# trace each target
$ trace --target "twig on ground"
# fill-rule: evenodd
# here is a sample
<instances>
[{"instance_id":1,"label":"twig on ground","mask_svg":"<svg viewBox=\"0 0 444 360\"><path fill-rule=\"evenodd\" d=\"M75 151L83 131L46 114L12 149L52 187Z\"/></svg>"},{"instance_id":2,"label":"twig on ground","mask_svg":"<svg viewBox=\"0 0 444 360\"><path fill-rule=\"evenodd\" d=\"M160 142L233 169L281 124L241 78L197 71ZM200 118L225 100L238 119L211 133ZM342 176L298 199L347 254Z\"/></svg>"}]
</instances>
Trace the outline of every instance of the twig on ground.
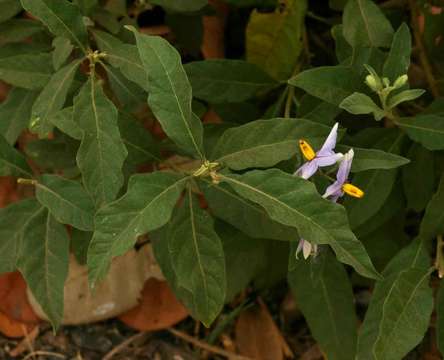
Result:
<instances>
[{"instance_id":1,"label":"twig on ground","mask_svg":"<svg viewBox=\"0 0 444 360\"><path fill-rule=\"evenodd\" d=\"M112 358L115 355L123 350L127 347L133 342L146 336L150 334L147 332L140 332L133 335L115 347L109 352L104 356L102 360L108 360Z\"/></svg>"},{"instance_id":2,"label":"twig on ground","mask_svg":"<svg viewBox=\"0 0 444 360\"><path fill-rule=\"evenodd\" d=\"M215 346L210 345L197 339L196 339L189 335L181 331L177 330L173 328L169 328L168 331L177 337L198 347L209 352L223 356L231 360L252 360L251 358L240 355L227 351Z\"/></svg>"},{"instance_id":3,"label":"twig on ground","mask_svg":"<svg viewBox=\"0 0 444 360\"><path fill-rule=\"evenodd\" d=\"M34 341L39 334L40 330L39 331L39 326L37 326L29 333L27 333L26 328L27 327L23 326L24 331L26 335L18 344L15 348L10 351L9 354L12 357L16 357L20 355L27 350L31 353L35 352L34 351L33 345L32 345Z\"/></svg>"},{"instance_id":4,"label":"twig on ground","mask_svg":"<svg viewBox=\"0 0 444 360\"><path fill-rule=\"evenodd\" d=\"M50 356L62 359L65 359L66 357L65 355L58 353L46 351L35 351L27 355L22 359L25 360L26 360L32 357L37 356Z\"/></svg>"}]
</instances>

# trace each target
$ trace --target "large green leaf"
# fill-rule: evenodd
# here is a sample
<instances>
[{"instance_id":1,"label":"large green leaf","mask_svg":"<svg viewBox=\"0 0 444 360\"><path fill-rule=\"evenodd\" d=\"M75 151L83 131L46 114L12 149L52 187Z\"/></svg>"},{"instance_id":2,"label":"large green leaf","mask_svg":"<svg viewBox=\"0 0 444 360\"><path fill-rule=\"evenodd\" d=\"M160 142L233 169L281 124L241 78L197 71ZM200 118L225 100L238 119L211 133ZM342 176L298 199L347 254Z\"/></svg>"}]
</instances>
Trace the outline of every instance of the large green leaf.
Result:
<instances>
[{"instance_id":1,"label":"large green leaf","mask_svg":"<svg viewBox=\"0 0 444 360\"><path fill-rule=\"evenodd\" d=\"M210 103L241 102L246 100L261 92L268 91L278 83L271 78L256 65L240 60L218 59L212 59L204 61L197 61L189 63L184 66L190 80L193 90L193 95L198 98L206 101Z\"/></svg>"},{"instance_id":2,"label":"large green leaf","mask_svg":"<svg viewBox=\"0 0 444 360\"><path fill-rule=\"evenodd\" d=\"M69 107L66 107L55 114L50 118L51 123L56 127L62 132L66 134L72 138L77 140L81 140L83 136L83 130L79 126L74 120L73 115L73 106Z\"/></svg>"},{"instance_id":3,"label":"large green leaf","mask_svg":"<svg viewBox=\"0 0 444 360\"><path fill-rule=\"evenodd\" d=\"M287 241L296 240L298 237L296 229L272 220L267 214L265 210L254 203L240 196L226 184L221 183L217 185L210 183L206 183L202 188L206 199L213 215L223 220L242 231L250 237L263 239L263 238Z\"/></svg>"},{"instance_id":4,"label":"large green leaf","mask_svg":"<svg viewBox=\"0 0 444 360\"><path fill-rule=\"evenodd\" d=\"M37 95L37 93L18 88L13 88L9 93L7 98L0 106L0 133L7 141L11 145L15 143L20 134L27 126L31 117L31 110L33 102Z\"/></svg>"},{"instance_id":5,"label":"large green leaf","mask_svg":"<svg viewBox=\"0 0 444 360\"><path fill-rule=\"evenodd\" d=\"M137 237L162 226L168 222L175 205L188 179L171 173L155 172L149 174L132 176L129 181L127 193L119 199L99 209L95 219L95 232L88 251L88 263L90 283L94 284L105 276L112 258L123 254L135 244Z\"/></svg>"},{"instance_id":6,"label":"large green leaf","mask_svg":"<svg viewBox=\"0 0 444 360\"><path fill-rule=\"evenodd\" d=\"M342 206L323 199L318 193L314 185L305 180L282 172L276 168L264 171L252 171L242 175L227 174L222 177L234 190L242 196L262 206L267 212L270 218L283 224L297 228L300 237L317 244L328 244L332 247L340 261L353 266L358 273L371 278L378 278L379 274L374 268L363 246L350 230L345 210Z\"/></svg>"},{"instance_id":7,"label":"large green leaf","mask_svg":"<svg viewBox=\"0 0 444 360\"><path fill-rule=\"evenodd\" d=\"M92 199L79 182L68 180L56 175L51 175L47 174L40 177L36 185L36 197L41 204L47 207L51 214L60 222L64 224L69 224L81 230L93 230L94 226L94 203Z\"/></svg>"},{"instance_id":8,"label":"large green leaf","mask_svg":"<svg viewBox=\"0 0 444 360\"><path fill-rule=\"evenodd\" d=\"M433 309L433 298L432 291L429 285L430 271L428 267L428 256L423 251L423 243L417 240L408 247L400 252L389 264L384 271L385 278L376 285L370 305L360 330L358 341L358 360L374 360L378 359L395 360L401 359L421 341L429 325L430 316Z\"/></svg>"},{"instance_id":9,"label":"large green leaf","mask_svg":"<svg viewBox=\"0 0 444 360\"><path fill-rule=\"evenodd\" d=\"M444 174L441 178L438 189L437 190L427 205L425 213L421 223L419 235L423 238L428 240L433 238L438 235L444 233Z\"/></svg>"},{"instance_id":10,"label":"large green leaf","mask_svg":"<svg viewBox=\"0 0 444 360\"><path fill-rule=\"evenodd\" d=\"M426 148L433 151L436 150L444 150L444 117L432 114L430 115L421 115L411 118L405 118L399 119L397 123L407 134L411 139L422 144Z\"/></svg>"},{"instance_id":11,"label":"large green leaf","mask_svg":"<svg viewBox=\"0 0 444 360\"><path fill-rule=\"evenodd\" d=\"M146 162L160 161L160 147L158 142L154 138L149 131L146 130L138 121L128 114L120 113L119 116L119 127L122 139L128 151L128 156L126 160L130 163L136 165Z\"/></svg>"},{"instance_id":12,"label":"large green leaf","mask_svg":"<svg viewBox=\"0 0 444 360\"><path fill-rule=\"evenodd\" d=\"M11 42L19 42L24 40L30 37L35 34L43 31L44 27L37 22L29 19L13 19L6 22L0 24L0 44L10 43Z\"/></svg>"},{"instance_id":13,"label":"large green leaf","mask_svg":"<svg viewBox=\"0 0 444 360\"><path fill-rule=\"evenodd\" d=\"M0 22L2 22L9 19L13 17L17 14L22 10L22 7L19 0L0 0Z\"/></svg>"},{"instance_id":14,"label":"large green leaf","mask_svg":"<svg viewBox=\"0 0 444 360\"><path fill-rule=\"evenodd\" d=\"M191 12L199 10L208 4L208 0L189 0L185 1L169 0L151 0L150 3L161 6L167 9L179 12Z\"/></svg>"},{"instance_id":15,"label":"large green leaf","mask_svg":"<svg viewBox=\"0 0 444 360\"><path fill-rule=\"evenodd\" d=\"M358 75L351 67L338 65L340 66L322 66L303 71L288 81L288 84L301 88L311 95L319 98L333 105L339 105L343 100L354 92L360 84L360 80Z\"/></svg>"},{"instance_id":16,"label":"large green leaf","mask_svg":"<svg viewBox=\"0 0 444 360\"><path fill-rule=\"evenodd\" d=\"M52 44L54 48L52 55L53 64L55 69L59 70L62 65L66 62L73 51L74 47L69 39L62 37L57 37L53 40Z\"/></svg>"},{"instance_id":17,"label":"large green leaf","mask_svg":"<svg viewBox=\"0 0 444 360\"><path fill-rule=\"evenodd\" d=\"M23 7L45 24L54 35L64 37L69 39L86 53L86 49L88 42L88 37L87 32L80 9L75 5L68 1L64 0L21 0Z\"/></svg>"},{"instance_id":18,"label":"large green leaf","mask_svg":"<svg viewBox=\"0 0 444 360\"><path fill-rule=\"evenodd\" d=\"M32 90L44 87L50 78L53 70L51 62L51 55L46 53L40 53L38 54L23 54L4 57L0 58L0 79L12 85Z\"/></svg>"},{"instance_id":19,"label":"large green leaf","mask_svg":"<svg viewBox=\"0 0 444 360\"><path fill-rule=\"evenodd\" d=\"M392 44L393 28L380 9L372 0L350 0L345 7L343 17L343 30L344 36L350 45L354 47L362 46L373 47L388 47Z\"/></svg>"},{"instance_id":20,"label":"large green leaf","mask_svg":"<svg viewBox=\"0 0 444 360\"><path fill-rule=\"evenodd\" d=\"M304 27L304 17L307 4L307 0L287 0L282 3L282 7L277 6L273 13L260 12L256 9L251 13L248 25L246 31L246 54L248 62L256 64L277 80L285 80L289 78L294 71L299 57L303 47L302 42Z\"/></svg>"},{"instance_id":21,"label":"large green leaf","mask_svg":"<svg viewBox=\"0 0 444 360\"><path fill-rule=\"evenodd\" d=\"M369 149L353 147L354 152L354 156L351 171L354 172L358 172L375 169L391 169L399 167L407 164L411 161L406 158L393 153L387 152L377 149ZM341 152L346 153L349 149L349 147L341 145L338 145L336 149Z\"/></svg>"},{"instance_id":22,"label":"large green leaf","mask_svg":"<svg viewBox=\"0 0 444 360\"><path fill-rule=\"evenodd\" d=\"M25 176L32 177L32 171L27 163L25 158L22 154L6 141L4 137L0 135L0 176Z\"/></svg>"},{"instance_id":23,"label":"large green leaf","mask_svg":"<svg viewBox=\"0 0 444 360\"><path fill-rule=\"evenodd\" d=\"M82 88L79 94L74 100L74 121L78 123L83 131L83 138L77 154L77 162L82 174L83 181L86 189L94 198L98 206L114 200L123 183L122 165L127 155L127 151L120 136L118 125L118 112L114 105L105 95L101 86L92 77Z\"/></svg>"},{"instance_id":24,"label":"large green leaf","mask_svg":"<svg viewBox=\"0 0 444 360\"><path fill-rule=\"evenodd\" d=\"M403 168L402 175L404 193L407 199L407 207L418 212L423 211L433 194L435 185L435 178L434 159L433 152L426 149L417 143L413 143L408 153L408 157L412 160L410 164Z\"/></svg>"},{"instance_id":25,"label":"large green leaf","mask_svg":"<svg viewBox=\"0 0 444 360\"><path fill-rule=\"evenodd\" d=\"M359 199L348 197L344 200L344 205L347 209L351 228L354 229L361 225L379 211L390 194L396 180L398 169L394 168L390 169L385 169L381 169L369 170L358 173L352 178L352 183L364 191L365 194L363 198ZM384 150L388 153L399 153L403 137L403 134L398 132L390 132L381 140L376 145L376 147Z\"/></svg>"},{"instance_id":26,"label":"large green leaf","mask_svg":"<svg viewBox=\"0 0 444 360\"><path fill-rule=\"evenodd\" d=\"M293 156L298 152L298 140L303 139L309 141L312 145L321 143L327 136L330 130L329 127L303 119L297 119L278 118L267 120L259 120L240 126L226 130L217 143L213 152L211 158L218 162L222 163L235 170L240 170L255 167L269 167L274 165L283 160L287 160Z\"/></svg>"},{"instance_id":27,"label":"large green leaf","mask_svg":"<svg viewBox=\"0 0 444 360\"><path fill-rule=\"evenodd\" d=\"M410 65L411 49L411 37L409 28L407 24L403 23L398 29L394 35L390 51L388 56L384 64L383 71L383 75L393 82L400 76L406 74Z\"/></svg>"},{"instance_id":28,"label":"large green leaf","mask_svg":"<svg viewBox=\"0 0 444 360\"><path fill-rule=\"evenodd\" d=\"M187 307L194 316L208 326L214 321L224 305L226 286L225 263L223 248L221 241L213 227L213 220L207 212L200 208L197 198L188 190L183 204L173 215L171 220L166 227L162 241L167 241L170 259L176 279L176 286L187 290L186 292L178 291L177 296Z\"/></svg>"},{"instance_id":29,"label":"large green leaf","mask_svg":"<svg viewBox=\"0 0 444 360\"><path fill-rule=\"evenodd\" d=\"M152 111L160 123L164 131L174 142L184 150L196 157L203 158L203 142L202 137L203 129L200 119L193 113L191 108L192 94L191 87L184 69L183 69L179 53L164 39L160 37L141 34L135 31L135 35L139 54L148 77L148 103Z\"/></svg>"},{"instance_id":30,"label":"large green leaf","mask_svg":"<svg viewBox=\"0 0 444 360\"><path fill-rule=\"evenodd\" d=\"M64 303L64 282L68 275L69 257L69 240L67 229L55 220L53 216L43 207L28 223L24 230L23 239L23 255L20 259L19 266L20 271L23 275L30 290L55 328L61 323L63 317Z\"/></svg>"},{"instance_id":31,"label":"large green leaf","mask_svg":"<svg viewBox=\"0 0 444 360\"><path fill-rule=\"evenodd\" d=\"M106 53L105 59L114 67L119 69L126 78L134 82L147 91L148 86L148 82L146 73L140 59L138 51L135 45L127 44L107 33L102 31L94 30L92 33L100 50Z\"/></svg>"},{"instance_id":32,"label":"large green leaf","mask_svg":"<svg viewBox=\"0 0 444 360\"><path fill-rule=\"evenodd\" d=\"M295 245L290 255L290 265L288 280L296 301L306 320L314 337L328 358L332 360L353 360L355 356L357 339L357 321L355 313L353 292L349 278L344 268L329 251L322 252L315 261L296 260L294 255Z\"/></svg>"},{"instance_id":33,"label":"large green leaf","mask_svg":"<svg viewBox=\"0 0 444 360\"><path fill-rule=\"evenodd\" d=\"M51 130L53 126L49 118L54 115L57 111L61 110L65 103L69 91L72 85L76 71L80 64L80 60L76 60L71 63L58 70L51 78L37 98L32 107L32 120L30 125L30 129L41 137L46 137Z\"/></svg>"},{"instance_id":34,"label":"large green leaf","mask_svg":"<svg viewBox=\"0 0 444 360\"><path fill-rule=\"evenodd\" d=\"M24 231L29 221L40 211L41 207L39 203L34 199L25 199L11 204L4 208L0 209L0 273L11 272L16 270L18 260L22 252L22 246L24 234Z\"/></svg>"}]
</instances>

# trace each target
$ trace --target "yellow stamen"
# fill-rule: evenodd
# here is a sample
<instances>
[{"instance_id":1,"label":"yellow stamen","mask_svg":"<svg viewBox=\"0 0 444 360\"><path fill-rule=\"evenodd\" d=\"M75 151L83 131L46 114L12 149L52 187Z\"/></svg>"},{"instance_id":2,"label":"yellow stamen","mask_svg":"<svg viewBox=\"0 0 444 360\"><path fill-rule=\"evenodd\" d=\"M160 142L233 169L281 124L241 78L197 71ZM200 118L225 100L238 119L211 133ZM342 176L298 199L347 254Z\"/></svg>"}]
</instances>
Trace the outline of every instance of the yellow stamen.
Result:
<instances>
[{"instance_id":1,"label":"yellow stamen","mask_svg":"<svg viewBox=\"0 0 444 360\"><path fill-rule=\"evenodd\" d=\"M316 156L316 154L312 147L304 140L299 140L299 146L302 153L305 158L309 161L313 160Z\"/></svg>"},{"instance_id":2,"label":"yellow stamen","mask_svg":"<svg viewBox=\"0 0 444 360\"><path fill-rule=\"evenodd\" d=\"M342 190L349 195L353 197L360 198L361 198L364 196L364 192L360 189L352 184L346 183L342 186Z\"/></svg>"}]
</instances>

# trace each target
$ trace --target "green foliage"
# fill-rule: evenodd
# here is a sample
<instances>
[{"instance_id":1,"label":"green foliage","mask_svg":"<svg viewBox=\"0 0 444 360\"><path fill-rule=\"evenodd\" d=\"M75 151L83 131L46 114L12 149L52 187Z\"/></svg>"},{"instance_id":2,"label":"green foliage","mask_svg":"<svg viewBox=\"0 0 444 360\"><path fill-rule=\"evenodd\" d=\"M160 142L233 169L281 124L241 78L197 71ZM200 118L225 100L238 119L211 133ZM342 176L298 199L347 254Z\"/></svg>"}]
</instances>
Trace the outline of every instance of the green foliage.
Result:
<instances>
[{"instance_id":1,"label":"green foliage","mask_svg":"<svg viewBox=\"0 0 444 360\"><path fill-rule=\"evenodd\" d=\"M433 306L430 283L432 262L443 275L442 237L444 233L443 196L444 104L436 95L442 92L440 40L442 24L424 10L424 54L416 36L416 24L401 23L411 14L405 7L368 0L331 0L327 3L302 0L226 0L230 12L224 13L225 31L209 32L207 17L215 14L211 4L203 0L102 1L68 0L0 0L0 78L10 89L0 107L0 176L9 176L20 185L11 198L27 196L0 209L0 273L20 270L36 300L56 328L62 321L64 283L67 276L70 254L87 267L91 287L103 281L113 260L135 247L139 241L152 241L156 259L173 292L194 317L210 328L228 301L238 301L238 292L253 296L278 284L285 292L285 277L316 341L329 359L403 359L421 341L428 327ZM355 284L372 294L359 334L357 324ZM438 345L443 351L443 290L436 298ZM164 20L170 32L163 37L152 35L152 18ZM205 58L209 44L226 53L226 58ZM432 92L411 88L409 83L422 85L426 79ZM207 35L224 35L224 45Z\"/></svg>"}]
</instances>

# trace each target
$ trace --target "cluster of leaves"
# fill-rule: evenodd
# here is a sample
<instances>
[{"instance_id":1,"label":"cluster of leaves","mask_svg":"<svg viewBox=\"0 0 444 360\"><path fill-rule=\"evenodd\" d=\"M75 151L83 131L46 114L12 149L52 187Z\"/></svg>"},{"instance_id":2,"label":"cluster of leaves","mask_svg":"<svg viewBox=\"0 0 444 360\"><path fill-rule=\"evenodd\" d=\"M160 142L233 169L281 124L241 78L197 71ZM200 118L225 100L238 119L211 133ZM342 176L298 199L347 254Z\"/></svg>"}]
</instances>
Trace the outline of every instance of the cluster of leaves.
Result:
<instances>
[{"instance_id":1,"label":"cluster of leaves","mask_svg":"<svg viewBox=\"0 0 444 360\"><path fill-rule=\"evenodd\" d=\"M149 234L157 260L173 291L194 317L209 326L232 297L251 282L264 289L288 273L288 281L316 340L330 359L401 359L421 341L428 327L434 299L430 288L432 240L443 233L444 176L440 162L444 148L444 105L438 99L418 115L397 106L422 94L421 90L409 90L404 76L409 68L412 45L410 30L400 16L388 19L373 0L331 1L331 6L342 11L342 23L331 27L338 65L320 66L301 71L306 1L226 1L234 7L261 7L267 11L251 10L245 34L246 59L196 60L183 65L179 51L193 55L201 44L182 37L184 29L200 29L201 17L212 12L205 0L165 0L137 1L127 6L126 1L0 0L0 79L13 87L0 109L0 175L17 177L19 183L35 187L35 195L0 209L0 272L19 270L47 316L56 327L63 318L63 291L71 252L88 267L91 287L105 278L112 259L133 248L142 235ZM309 181L291 175L303 161L297 146L301 138L318 148L337 119L349 131L341 130L340 152L354 148L353 183L365 191L364 199L347 199L340 205L321 198L320 190L328 184L320 174ZM172 29L177 29L177 49L162 37L143 34L129 13L140 13L157 5L163 8ZM374 284L374 292L358 334L352 284ZM322 246L315 260L295 260L295 250L300 237ZM203 124L200 118L210 106L224 121L218 124ZM24 129L39 136L22 147L14 146ZM439 333L444 339L442 303L437 302ZM161 139L147 130L158 122L167 138ZM18 18L23 9L32 19ZM412 221L409 232L405 232L407 217Z\"/></svg>"}]
</instances>

